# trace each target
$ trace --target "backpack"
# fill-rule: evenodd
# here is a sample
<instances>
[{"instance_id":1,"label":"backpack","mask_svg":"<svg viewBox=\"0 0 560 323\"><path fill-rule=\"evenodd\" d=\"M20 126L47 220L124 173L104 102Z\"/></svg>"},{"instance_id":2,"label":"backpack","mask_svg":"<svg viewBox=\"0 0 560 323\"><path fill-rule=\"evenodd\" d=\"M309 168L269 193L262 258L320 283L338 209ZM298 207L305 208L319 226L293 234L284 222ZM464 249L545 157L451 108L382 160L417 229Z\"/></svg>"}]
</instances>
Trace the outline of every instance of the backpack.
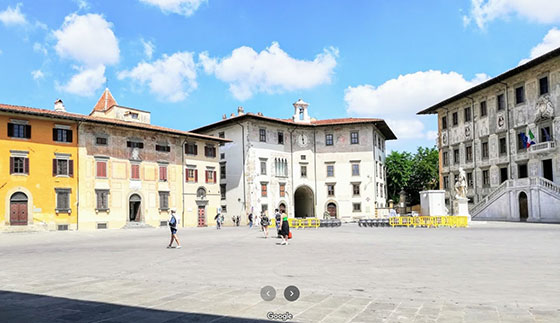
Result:
<instances>
[{"instance_id":1,"label":"backpack","mask_svg":"<svg viewBox=\"0 0 560 323\"><path fill-rule=\"evenodd\" d=\"M175 228L177 223L177 221L174 215L173 215L169 221L169 225L171 228Z\"/></svg>"}]
</instances>

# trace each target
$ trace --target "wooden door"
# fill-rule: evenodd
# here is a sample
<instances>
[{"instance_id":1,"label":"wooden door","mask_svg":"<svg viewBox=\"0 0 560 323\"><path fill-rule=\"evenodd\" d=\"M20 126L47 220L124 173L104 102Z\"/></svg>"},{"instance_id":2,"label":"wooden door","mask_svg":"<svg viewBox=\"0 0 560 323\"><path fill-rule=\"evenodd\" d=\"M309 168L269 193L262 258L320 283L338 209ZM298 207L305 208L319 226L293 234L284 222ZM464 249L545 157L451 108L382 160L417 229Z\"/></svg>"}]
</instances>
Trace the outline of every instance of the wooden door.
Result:
<instances>
[{"instance_id":1,"label":"wooden door","mask_svg":"<svg viewBox=\"0 0 560 323\"><path fill-rule=\"evenodd\" d=\"M206 222L205 207L201 206L199 206L198 209L198 226L200 227L204 227L206 226Z\"/></svg>"},{"instance_id":2,"label":"wooden door","mask_svg":"<svg viewBox=\"0 0 560 323\"><path fill-rule=\"evenodd\" d=\"M10 224L13 225L27 225L28 215L27 202L11 202L10 205Z\"/></svg>"}]
</instances>

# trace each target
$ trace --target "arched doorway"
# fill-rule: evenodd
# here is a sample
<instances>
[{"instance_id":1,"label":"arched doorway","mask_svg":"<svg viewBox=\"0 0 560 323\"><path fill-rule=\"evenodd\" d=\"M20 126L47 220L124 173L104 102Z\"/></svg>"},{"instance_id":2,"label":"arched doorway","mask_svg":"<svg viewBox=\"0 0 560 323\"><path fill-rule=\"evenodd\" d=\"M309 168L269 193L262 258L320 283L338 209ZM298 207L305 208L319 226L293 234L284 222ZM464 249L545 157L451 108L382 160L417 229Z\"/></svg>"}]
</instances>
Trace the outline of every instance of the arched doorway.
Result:
<instances>
[{"instance_id":1,"label":"arched doorway","mask_svg":"<svg viewBox=\"0 0 560 323\"><path fill-rule=\"evenodd\" d=\"M528 218L528 201L527 196L525 192L521 192L518 199L519 201L519 218L521 222L526 222Z\"/></svg>"},{"instance_id":2,"label":"arched doorway","mask_svg":"<svg viewBox=\"0 0 560 323\"><path fill-rule=\"evenodd\" d=\"M294 195L294 199L295 217L297 218L314 217L315 214L314 209L314 198L313 191L307 186L301 186L295 191Z\"/></svg>"},{"instance_id":3,"label":"arched doorway","mask_svg":"<svg viewBox=\"0 0 560 323\"><path fill-rule=\"evenodd\" d=\"M337 207L335 203L331 202L327 204L327 211L330 217L333 218L337 218Z\"/></svg>"},{"instance_id":4,"label":"arched doorway","mask_svg":"<svg viewBox=\"0 0 560 323\"><path fill-rule=\"evenodd\" d=\"M28 225L28 199L27 195L21 192L15 192L10 198L10 225Z\"/></svg>"},{"instance_id":5,"label":"arched doorway","mask_svg":"<svg viewBox=\"0 0 560 323\"><path fill-rule=\"evenodd\" d=\"M138 194L134 194L130 196L129 201L129 221L132 222L141 222L141 198Z\"/></svg>"}]
</instances>

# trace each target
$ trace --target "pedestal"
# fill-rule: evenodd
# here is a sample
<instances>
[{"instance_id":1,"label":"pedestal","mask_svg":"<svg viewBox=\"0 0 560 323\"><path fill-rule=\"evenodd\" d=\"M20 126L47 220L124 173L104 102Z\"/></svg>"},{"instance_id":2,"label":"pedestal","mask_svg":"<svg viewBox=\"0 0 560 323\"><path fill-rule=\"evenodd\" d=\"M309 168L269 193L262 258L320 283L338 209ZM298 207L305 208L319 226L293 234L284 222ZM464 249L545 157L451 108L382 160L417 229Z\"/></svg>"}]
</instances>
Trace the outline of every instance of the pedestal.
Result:
<instances>
[{"instance_id":1,"label":"pedestal","mask_svg":"<svg viewBox=\"0 0 560 323\"><path fill-rule=\"evenodd\" d=\"M421 208L422 216L444 216L448 215L447 210L445 206L445 190L427 190L420 192L420 196Z\"/></svg>"},{"instance_id":2,"label":"pedestal","mask_svg":"<svg viewBox=\"0 0 560 323\"><path fill-rule=\"evenodd\" d=\"M455 216L466 216L469 222L471 221L471 217L469 213L468 206L468 198L463 198L459 197L454 200L454 210Z\"/></svg>"}]
</instances>

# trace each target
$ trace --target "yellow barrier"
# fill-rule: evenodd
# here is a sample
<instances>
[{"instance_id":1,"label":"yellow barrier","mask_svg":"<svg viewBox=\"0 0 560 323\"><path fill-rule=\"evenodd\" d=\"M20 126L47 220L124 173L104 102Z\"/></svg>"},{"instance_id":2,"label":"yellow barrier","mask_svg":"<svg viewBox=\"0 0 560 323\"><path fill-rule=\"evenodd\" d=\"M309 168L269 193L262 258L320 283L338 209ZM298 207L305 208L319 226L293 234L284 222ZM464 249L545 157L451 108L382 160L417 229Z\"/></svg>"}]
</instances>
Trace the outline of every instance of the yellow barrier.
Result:
<instances>
[{"instance_id":1,"label":"yellow barrier","mask_svg":"<svg viewBox=\"0 0 560 323\"><path fill-rule=\"evenodd\" d=\"M411 227L409 226L418 227L468 227L468 221L467 217L463 216L420 216L416 217L402 216L397 217L393 217L389 219L389 224L393 227Z\"/></svg>"}]
</instances>

